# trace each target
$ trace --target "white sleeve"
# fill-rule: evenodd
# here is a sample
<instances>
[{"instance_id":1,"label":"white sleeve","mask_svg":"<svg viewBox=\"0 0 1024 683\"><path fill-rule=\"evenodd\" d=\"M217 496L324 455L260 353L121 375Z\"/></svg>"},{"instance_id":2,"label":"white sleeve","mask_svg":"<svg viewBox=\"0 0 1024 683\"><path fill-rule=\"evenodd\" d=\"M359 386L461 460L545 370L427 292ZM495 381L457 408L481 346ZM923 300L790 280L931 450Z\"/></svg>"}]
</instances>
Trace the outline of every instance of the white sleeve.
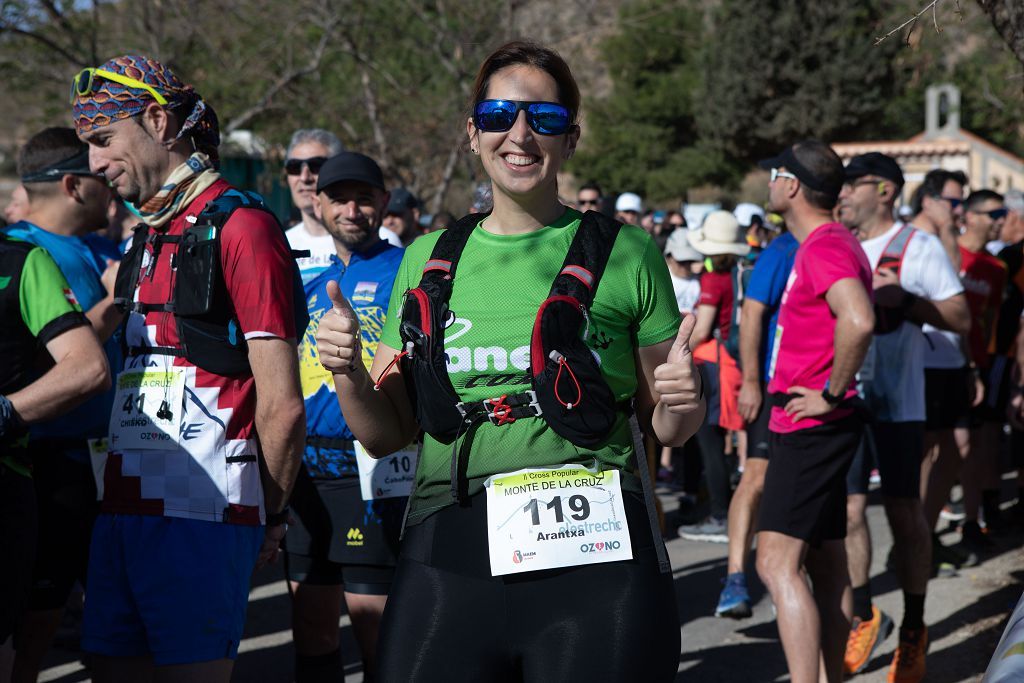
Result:
<instances>
[{"instance_id":1,"label":"white sleeve","mask_svg":"<svg viewBox=\"0 0 1024 683\"><path fill-rule=\"evenodd\" d=\"M962 293L964 289L939 239L932 235L918 231L914 236L908 248L901 271L901 285L910 292L933 301L941 301Z\"/></svg>"}]
</instances>

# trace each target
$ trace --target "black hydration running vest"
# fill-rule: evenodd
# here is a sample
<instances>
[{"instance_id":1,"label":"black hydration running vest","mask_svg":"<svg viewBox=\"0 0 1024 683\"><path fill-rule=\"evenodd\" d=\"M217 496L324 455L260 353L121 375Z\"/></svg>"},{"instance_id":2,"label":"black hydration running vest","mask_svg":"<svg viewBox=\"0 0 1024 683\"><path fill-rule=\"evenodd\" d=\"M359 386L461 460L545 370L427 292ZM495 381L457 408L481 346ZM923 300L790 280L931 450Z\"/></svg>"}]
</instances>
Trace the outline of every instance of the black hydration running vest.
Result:
<instances>
[{"instance_id":1,"label":"black hydration running vest","mask_svg":"<svg viewBox=\"0 0 1024 683\"><path fill-rule=\"evenodd\" d=\"M31 351L37 348L37 341L23 322L20 297L22 276L25 263L30 252L37 247L30 243L12 239L0 234L0 319L3 325L3 333L0 337L0 354L4 367L0 375L0 394L8 394L23 388L28 382L29 372L33 365L34 355Z\"/></svg>"},{"instance_id":2,"label":"black hydration running vest","mask_svg":"<svg viewBox=\"0 0 1024 683\"><path fill-rule=\"evenodd\" d=\"M589 334L590 309L622 223L592 211L585 212L549 294L539 307L531 335L530 352L531 390L470 403L460 401L449 378L443 331L454 314L448 306L460 256L470 236L487 214L467 215L443 232L425 265L418 287L406 291L400 314L400 332L403 348L398 357L412 406L422 429L440 442L452 444L451 491L453 500L464 500L469 492L465 474L474 430L487 423L499 427L520 419L541 418L559 435L578 446L592 450L607 440L618 413L631 414L632 401L617 403L586 340ZM671 571L654 504L654 495L642 437L635 420L630 421L637 467L661 573ZM461 448L457 439L464 434Z\"/></svg>"},{"instance_id":3,"label":"black hydration running vest","mask_svg":"<svg viewBox=\"0 0 1024 683\"><path fill-rule=\"evenodd\" d=\"M220 254L220 233L234 211L241 208L261 210L274 217L258 194L230 189L207 203L203 210L181 235L168 235L151 231L148 225L141 223L135 228L131 246L120 267L115 286L115 303L123 313L134 311L144 315L153 310L173 314L181 347L128 347L127 355L155 354L185 357L189 362L211 373L223 376L234 376L249 371L247 344L239 327L223 276ZM152 256L147 269L154 268L163 244L178 243L173 265L175 276L171 301L157 303L134 302L147 244L152 244ZM293 295L296 335L303 335L309 320L298 266L293 262ZM309 252L291 252L294 258ZM286 240L282 227L281 239Z\"/></svg>"}]
</instances>

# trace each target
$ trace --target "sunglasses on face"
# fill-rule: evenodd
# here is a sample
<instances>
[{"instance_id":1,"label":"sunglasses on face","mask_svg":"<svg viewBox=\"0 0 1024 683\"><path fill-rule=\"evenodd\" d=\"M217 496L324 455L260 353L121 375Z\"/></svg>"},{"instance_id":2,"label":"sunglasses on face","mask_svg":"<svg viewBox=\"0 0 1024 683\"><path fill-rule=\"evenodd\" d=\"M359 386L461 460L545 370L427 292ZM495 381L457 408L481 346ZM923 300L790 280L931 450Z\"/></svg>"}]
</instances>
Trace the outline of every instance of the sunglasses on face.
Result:
<instances>
[{"instance_id":1,"label":"sunglasses on face","mask_svg":"<svg viewBox=\"0 0 1024 683\"><path fill-rule=\"evenodd\" d=\"M997 221L1004 218L1008 215L1008 210L1004 207L988 211L981 211L973 210L970 212L980 215L986 215L993 221Z\"/></svg>"},{"instance_id":2,"label":"sunglasses on face","mask_svg":"<svg viewBox=\"0 0 1024 683\"><path fill-rule=\"evenodd\" d=\"M317 175L328 158L321 156L302 159L293 158L285 160L284 168L287 175L296 176L301 174L303 166L307 166L311 174Z\"/></svg>"},{"instance_id":3,"label":"sunglasses on face","mask_svg":"<svg viewBox=\"0 0 1024 683\"><path fill-rule=\"evenodd\" d=\"M534 132L541 135L554 136L568 132L573 127L568 109L562 105L554 102L488 99L480 102L474 107L473 122L477 129L484 132L506 132L512 128L520 110L525 110L527 123Z\"/></svg>"},{"instance_id":4,"label":"sunglasses on face","mask_svg":"<svg viewBox=\"0 0 1024 683\"><path fill-rule=\"evenodd\" d=\"M965 202L962 198L950 197L940 195L935 198L937 198L949 202L951 209L955 210Z\"/></svg>"},{"instance_id":5,"label":"sunglasses on face","mask_svg":"<svg viewBox=\"0 0 1024 683\"><path fill-rule=\"evenodd\" d=\"M90 67L82 70L72 80L69 103L74 104L76 96L85 96L94 91L97 86L95 79L99 78L128 87L145 90L161 105L167 105L167 99L153 87L141 81L119 74L105 70Z\"/></svg>"},{"instance_id":6,"label":"sunglasses on face","mask_svg":"<svg viewBox=\"0 0 1024 683\"><path fill-rule=\"evenodd\" d=\"M580 206L597 206L601 203L599 199L578 199L576 203Z\"/></svg>"},{"instance_id":7,"label":"sunglasses on face","mask_svg":"<svg viewBox=\"0 0 1024 683\"><path fill-rule=\"evenodd\" d=\"M787 178L797 180L799 179L793 174L788 172L782 171L777 168L772 168L770 173L770 177L769 184L773 183L779 178Z\"/></svg>"}]
</instances>

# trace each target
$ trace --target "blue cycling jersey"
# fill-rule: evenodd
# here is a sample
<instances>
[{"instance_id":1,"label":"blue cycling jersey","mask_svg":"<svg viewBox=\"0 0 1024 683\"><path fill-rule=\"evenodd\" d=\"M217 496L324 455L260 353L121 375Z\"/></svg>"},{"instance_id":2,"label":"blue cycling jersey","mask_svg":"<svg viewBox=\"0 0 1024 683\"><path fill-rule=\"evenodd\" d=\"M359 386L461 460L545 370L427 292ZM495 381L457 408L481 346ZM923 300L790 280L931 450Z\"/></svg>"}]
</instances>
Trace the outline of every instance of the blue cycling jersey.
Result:
<instances>
[{"instance_id":1,"label":"blue cycling jersey","mask_svg":"<svg viewBox=\"0 0 1024 683\"><path fill-rule=\"evenodd\" d=\"M319 362L315 338L320 319L333 307L325 288L329 281L336 280L359 319L364 363L369 368L378 345L395 279L404 251L382 240L363 252L353 253L347 266L336 256L332 256L328 267L304 286L310 322L299 344L300 376L306 411L308 445L305 450L304 460L311 477L336 478L357 475L355 456L351 449L342 449L316 444L317 439L333 439L352 440L353 436L340 411L332 375Z\"/></svg>"},{"instance_id":2,"label":"blue cycling jersey","mask_svg":"<svg viewBox=\"0 0 1024 683\"><path fill-rule=\"evenodd\" d=\"M4 229L4 233L44 248L52 257L68 282L83 311L88 311L108 295L100 279L106 267L106 259L121 260L121 255L115 245L100 235L92 234L82 237L61 235L49 232L27 221L20 221ZM106 437L115 388L91 399L62 417L32 426L31 431L33 438L52 438L81 439ZM111 368L122 367L122 350L118 331L103 344ZM83 444L82 448L73 449L66 454L77 460L87 460L89 454Z\"/></svg>"},{"instance_id":3,"label":"blue cycling jersey","mask_svg":"<svg viewBox=\"0 0 1024 683\"><path fill-rule=\"evenodd\" d=\"M775 334L782 297L792 268L799 243L791 233L785 232L770 243L759 256L745 291L745 296L760 302L767 306L771 318L763 332L760 350L760 362L763 369L762 381L766 384L770 378L769 372L770 366L769 352Z\"/></svg>"}]
</instances>

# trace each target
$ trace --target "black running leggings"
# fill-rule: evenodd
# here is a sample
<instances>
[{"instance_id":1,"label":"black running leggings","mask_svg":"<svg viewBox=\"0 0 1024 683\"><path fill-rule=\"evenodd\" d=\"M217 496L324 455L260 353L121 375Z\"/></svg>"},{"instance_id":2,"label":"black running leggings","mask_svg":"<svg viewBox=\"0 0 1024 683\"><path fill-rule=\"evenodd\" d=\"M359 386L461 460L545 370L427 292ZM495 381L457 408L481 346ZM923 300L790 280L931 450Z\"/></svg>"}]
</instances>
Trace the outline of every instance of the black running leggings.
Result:
<instances>
[{"instance_id":1,"label":"black running leggings","mask_svg":"<svg viewBox=\"0 0 1024 683\"><path fill-rule=\"evenodd\" d=\"M653 683L673 680L679 664L680 628L671 573L660 574L643 501L627 492L625 500L634 560L494 577L490 573L486 537L486 502L482 493L472 497L465 506L450 506L406 530L399 564L383 618L379 644L379 680L383 683L428 682L643 681Z\"/></svg>"}]
</instances>

